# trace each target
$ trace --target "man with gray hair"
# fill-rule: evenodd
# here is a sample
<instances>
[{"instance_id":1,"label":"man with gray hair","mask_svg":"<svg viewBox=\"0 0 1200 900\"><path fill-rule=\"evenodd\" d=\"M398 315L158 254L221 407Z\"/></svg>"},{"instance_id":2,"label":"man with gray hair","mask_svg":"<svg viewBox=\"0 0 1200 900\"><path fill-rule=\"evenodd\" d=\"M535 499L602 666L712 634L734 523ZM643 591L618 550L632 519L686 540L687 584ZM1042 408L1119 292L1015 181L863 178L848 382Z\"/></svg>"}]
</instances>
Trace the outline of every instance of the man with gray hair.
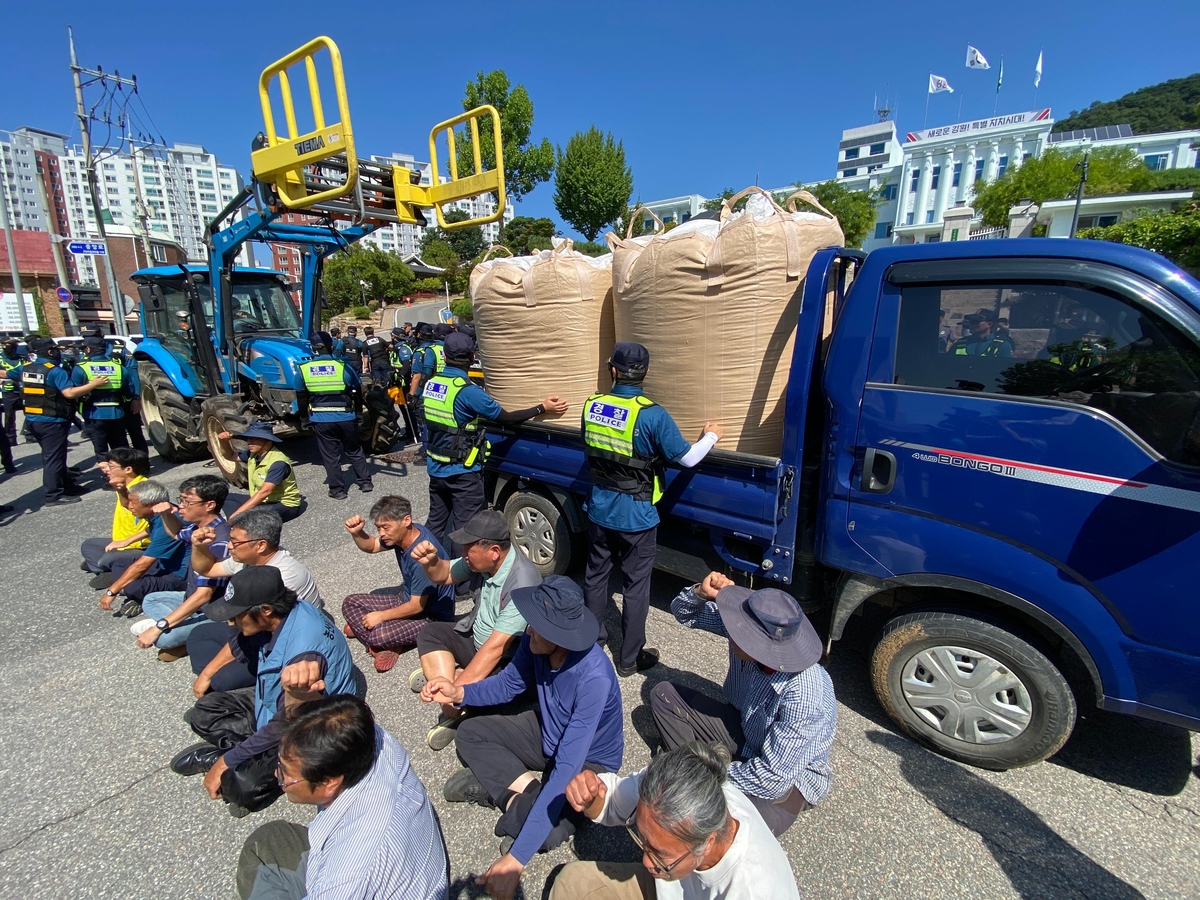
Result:
<instances>
[{"instance_id":1,"label":"man with gray hair","mask_svg":"<svg viewBox=\"0 0 1200 900\"><path fill-rule=\"evenodd\" d=\"M641 863L625 864L584 861L567 864L558 875L549 899L586 898L612 900L661 900L719 898L725 900L798 899L800 895L787 857L752 802L728 781L729 752L722 744L696 741L655 757L644 771L625 777L583 770L567 785L566 798L575 810L606 826L624 826L643 853Z\"/></svg>"},{"instance_id":2,"label":"man with gray hair","mask_svg":"<svg viewBox=\"0 0 1200 900\"><path fill-rule=\"evenodd\" d=\"M112 570L115 580L101 595L99 601L100 609L113 610L114 600L124 592L130 600L120 610L131 617L141 613L140 600L148 593L155 591L186 591L187 546L168 530L154 507L170 501L169 491L156 480L144 480L128 488L128 508L135 517L148 521L150 542L139 558L115 563Z\"/></svg>"}]
</instances>

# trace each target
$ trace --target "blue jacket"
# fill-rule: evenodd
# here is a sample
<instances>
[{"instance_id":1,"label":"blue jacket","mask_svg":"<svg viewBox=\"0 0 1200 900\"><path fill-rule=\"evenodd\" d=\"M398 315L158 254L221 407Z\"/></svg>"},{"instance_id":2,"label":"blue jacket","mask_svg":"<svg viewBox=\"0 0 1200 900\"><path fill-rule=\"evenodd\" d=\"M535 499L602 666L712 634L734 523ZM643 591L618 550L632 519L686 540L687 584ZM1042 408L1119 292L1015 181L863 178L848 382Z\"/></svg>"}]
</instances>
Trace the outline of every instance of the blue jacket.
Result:
<instances>
[{"instance_id":1,"label":"blue jacket","mask_svg":"<svg viewBox=\"0 0 1200 900\"><path fill-rule=\"evenodd\" d=\"M354 692L353 665L346 639L323 613L305 601L298 601L281 625L274 641L258 651L258 670L255 698L256 726L261 729L277 714L281 692L281 671L288 661L303 653L314 651L320 653L328 663L324 679L326 696Z\"/></svg>"}]
</instances>

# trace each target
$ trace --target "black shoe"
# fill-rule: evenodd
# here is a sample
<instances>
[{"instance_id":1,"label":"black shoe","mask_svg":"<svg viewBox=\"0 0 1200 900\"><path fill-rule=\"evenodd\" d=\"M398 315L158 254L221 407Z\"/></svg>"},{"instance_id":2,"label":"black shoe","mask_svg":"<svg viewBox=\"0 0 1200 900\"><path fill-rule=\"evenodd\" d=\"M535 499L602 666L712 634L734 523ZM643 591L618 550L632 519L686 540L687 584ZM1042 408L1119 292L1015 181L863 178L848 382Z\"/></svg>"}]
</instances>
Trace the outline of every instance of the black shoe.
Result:
<instances>
[{"instance_id":1,"label":"black shoe","mask_svg":"<svg viewBox=\"0 0 1200 900\"><path fill-rule=\"evenodd\" d=\"M234 818L239 819L251 814L252 810L235 803L227 803L226 807L230 815Z\"/></svg>"},{"instance_id":2,"label":"black shoe","mask_svg":"<svg viewBox=\"0 0 1200 900\"><path fill-rule=\"evenodd\" d=\"M80 565L80 570L86 573L90 572L89 565L86 561L82 561Z\"/></svg>"},{"instance_id":3,"label":"black shoe","mask_svg":"<svg viewBox=\"0 0 1200 900\"><path fill-rule=\"evenodd\" d=\"M78 496L68 493L56 499L44 501L44 505L64 505L82 502Z\"/></svg>"},{"instance_id":4,"label":"black shoe","mask_svg":"<svg viewBox=\"0 0 1200 900\"><path fill-rule=\"evenodd\" d=\"M494 806L484 788L469 768L464 768L455 773L447 779L443 789L443 797L449 802L471 802L488 809Z\"/></svg>"},{"instance_id":5,"label":"black shoe","mask_svg":"<svg viewBox=\"0 0 1200 900\"><path fill-rule=\"evenodd\" d=\"M184 776L189 776L207 772L222 755L220 749L207 742L200 742L186 748L175 755L170 762L170 768L177 774Z\"/></svg>"},{"instance_id":6,"label":"black shoe","mask_svg":"<svg viewBox=\"0 0 1200 900\"><path fill-rule=\"evenodd\" d=\"M342 489L330 489L327 495L331 498L341 500L347 499L348 495L346 490Z\"/></svg>"},{"instance_id":7,"label":"black shoe","mask_svg":"<svg viewBox=\"0 0 1200 900\"><path fill-rule=\"evenodd\" d=\"M639 652L634 666L630 667L625 667L618 664L616 670L619 676L623 678L631 676L638 672L645 671L654 667L659 661L659 650L652 648L647 648Z\"/></svg>"},{"instance_id":8,"label":"black shoe","mask_svg":"<svg viewBox=\"0 0 1200 900\"><path fill-rule=\"evenodd\" d=\"M72 485L64 488L64 495L71 497L78 497L86 494L90 492L90 488L88 488L76 485Z\"/></svg>"},{"instance_id":9,"label":"black shoe","mask_svg":"<svg viewBox=\"0 0 1200 900\"><path fill-rule=\"evenodd\" d=\"M82 474L82 469L78 466L68 466L67 469L68 472L73 475L78 475Z\"/></svg>"},{"instance_id":10,"label":"black shoe","mask_svg":"<svg viewBox=\"0 0 1200 900\"><path fill-rule=\"evenodd\" d=\"M18 472L18 467L14 464L10 464L3 467L5 472L11 474Z\"/></svg>"},{"instance_id":11,"label":"black shoe","mask_svg":"<svg viewBox=\"0 0 1200 900\"><path fill-rule=\"evenodd\" d=\"M133 599L127 599L117 612L114 617L136 618L141 615L143 611L140 603Z\"/></svg>"},{"instance_id":12,"label":"black shoe","mask_svg":"<svg viewBox=\"0 0 1200 900\"><path fill-rule=\"evenodd\" d=\"M0 514L5 513L11 512L16 508L12 505L0 504Z\"/></svg>"},{"instance_id":13,"label":"black shoe","mask_svg":"<svg viewBox=\"0 0 1200 900\"><path fill-rule=\"evenodd\" d=\"M360 491L364 493L371 492L375 489L372 481L366 481L364 482L359 482L358 485Z\"/></svg>"},{"instance_id":14,"label":"black shoe","mask_svg":"<svg viewBox=\"0 0 1200 900\"><path fill-rule=\"evenodd\" d=\"M101 572L93 577L89 582L89 587L98 590L104 590L110 587L115 581L117 577L110 572Z\"/></svg>"}]
</instances>

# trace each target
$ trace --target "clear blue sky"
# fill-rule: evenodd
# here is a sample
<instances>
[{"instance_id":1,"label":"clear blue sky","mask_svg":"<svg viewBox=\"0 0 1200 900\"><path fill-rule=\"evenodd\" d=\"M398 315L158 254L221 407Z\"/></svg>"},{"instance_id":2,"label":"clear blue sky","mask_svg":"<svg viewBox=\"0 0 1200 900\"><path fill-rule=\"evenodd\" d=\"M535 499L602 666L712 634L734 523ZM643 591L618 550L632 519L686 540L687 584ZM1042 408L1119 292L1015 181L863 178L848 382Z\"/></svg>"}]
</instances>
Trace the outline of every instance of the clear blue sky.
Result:
<instances>
[{"instance_id":1,"label":"clear blue sky","mask_svg":"<svg viewBox=\"0 0 1200 900\"><path fill-rule=\"evenodd\" d=\"M623 140L638 197L652 199L759 183L771 187L832 176L840 130L873 122L872 103L889 88L901 132L923 127L928 72L946 76L959 93L932 97L929 125L947 124L964 119L991 115L999 58L1006 60L999 112L1033 109L1033 69L1040 48L1045 51L1045 70L1037 102L1059 118L1098 99L1108 100L1142 86L1200 71L1199 8L1194 0L1137 6L1113 2L951 4L873 3L830 4L729 2L477 3L260 2L158 3L8 2L0 13L4 41L0 57L0 129L32 125L77 136L65 28L73 24L81 64L137 74L147 106L167 140L200 143L248 175L250 141L262 126L255 82L262 67L319 33L331 36L343 52L359 153L411 152L423 158L430 125L459 111L464 84L479 71L500 68L528 88L535 105L534 135L562 145L572 133L594 124ZM552 184L542 185L519 206L517 214L556 216ZM988 73L964 69L966 44L977 46L994 66Z\"/></svg>"}]
</instances>

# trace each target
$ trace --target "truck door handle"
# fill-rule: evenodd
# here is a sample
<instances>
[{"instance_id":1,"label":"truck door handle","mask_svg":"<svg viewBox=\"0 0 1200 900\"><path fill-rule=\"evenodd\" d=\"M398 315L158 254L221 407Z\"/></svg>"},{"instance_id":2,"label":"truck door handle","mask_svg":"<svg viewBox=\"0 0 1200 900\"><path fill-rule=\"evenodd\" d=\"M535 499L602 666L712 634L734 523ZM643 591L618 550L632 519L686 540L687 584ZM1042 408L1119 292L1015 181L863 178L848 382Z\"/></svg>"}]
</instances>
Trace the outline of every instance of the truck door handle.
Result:
<instances>
[{"instance_id":1,"label":"truck door handle","mask_svg":"<svg viewBox=\"0 0 1200 900\"><path fill-rule=\"evenodd\" d=\"M888 493L894 485L896 473L896 457L890 452L875 448L866 448L864 456L863 472L860 487L861 491L882 494Z\"/></svg>"}]
</instances>

